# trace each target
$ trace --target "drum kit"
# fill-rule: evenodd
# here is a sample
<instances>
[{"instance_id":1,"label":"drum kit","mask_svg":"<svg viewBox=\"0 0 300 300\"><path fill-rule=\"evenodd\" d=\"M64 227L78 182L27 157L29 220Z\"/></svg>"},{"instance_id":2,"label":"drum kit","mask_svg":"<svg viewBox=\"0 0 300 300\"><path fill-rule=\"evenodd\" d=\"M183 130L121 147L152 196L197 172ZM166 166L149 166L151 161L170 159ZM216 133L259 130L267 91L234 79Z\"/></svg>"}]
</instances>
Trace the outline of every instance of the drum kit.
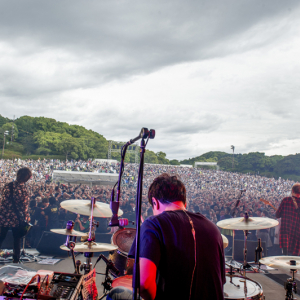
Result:
<instances>
[{"instance_id":1,"label":"drum kit","mask_svg":"<svg viewBox=\"0 0 300 300\"><path fill-rule=\"evenodd\" d=\"M249 217L246 212L244 217L234 218L218 221L217 226L221 228L233 230L232 260L225 264L231 269L226 275L226 282L224 286L224 299L253 299L257 300L264 299L262 285L246 276L246 271L250 266L247 261L247 238L250 230L255 230L266 229L277 226L279 222L276 220L268 218L254 217ZM282 269L287 271L291 270L292 274L292 278L289 278L285 284L286 296L286 300L294 299L293 296L294 291L296 294L297 289L294 275L298 268L300 270L300 257L296 256L271 256L262 258L260 255L259 266L263 264L270 267ZM244 259L242 271L238 268L234 268L234 230L243 230L244 234ZM240 273L240 275L234 275L233 269Z\"/></svg>"},{"instance_id":2,"label":"drum kit","mask_svg":"<svg viewBox=\"0 0 300 300\"><path fill-rule=\"evenodd\" d=\"M96 201L92 197L92 200L83 200L79 199L71 200L67 200L60 203L61 207L71 212L86 216L90 216L90 224L88 233L75 230L73 221L68 221L65 229L51 229L52 232L67 236L66 243L60 246L61 249L70 252L72 257L75 271L78 275L82 271L87 275L92 269L92 264L91 259L94 255L94 253L103 252L110 252L108 260L102 253L97 260L94 267L102 258L106 264L106 273L101 275L105 275L105 281L102 283L104 287L104 294L99 299L104 298L110 289L118 284L123 277L127 278L129 276L132 281L133 265L133 259L126 258L135 237L136 230L133 228L120 228L112 235L112 244L104 243L99 243L95 242L95 227L99 226L94 220L95 217L104 218L108 218L112 217L112 212L108 204ZM83 253L86 260L82 266L79 260L75 261L75 252L79 253ZM77 237L83 239L87 239L83 242L77 242ZM120 208L117 215L121 216L123 212ZM114 278L113 280L109 277L109 273Z\"/></svg>"},{"instance_id":3,"label":"drum kit","mask_svg":"<svg viewBox=\"0 0 300 300\"><path fill-rule=\"evenodd\" d=\"M94 217L107 218L111 217L112 213L109 205L101 202L96 202L95 199L89 200L66 200L61 203L61 207L69 211L83 215L90 216L90 226L88 236L86 242L76 242L77 237L86 237L87 233L74 230L74 221L69 221L65 229L51 229L52 232L67 236L66 243L60 247L62 250L69 251L72 256L76 274L83 270L85 274L90 273L92 266L91 259L96 252L110 252L108 260L102 253L95 264L94 268L99 260L103 259L106 264L105 280L103 283L104 289L104 295L98 299L103 299L111 288L119 286L124 286L132 289L132 282L133 266L134 260L127 257L130 249L135 237L136 229L132 228L120 228L113 234L111 244L95 242L95 236L93 233L97 224L94 220ZM233 230L233 241L234 241L234 230L243 230L244 234L244 259L242 271L238 268L234 268L234 242L233 242L232 257L231 262L225 264L231 269L226 275L226 282L224 286L224 295L225 299L264 299L262 285L246 276L246 271L250 266L247 261L247 238L250 230L257 230L270 228L278 225L278 221L270 218L250 217L246 213L244 217L234 218L218 221L217 226L221 228ZM286 295L286 299L293 299L293 291L296 292L296 285L294 274L300 267L300 258L292 256L276 256L260 258L259 262L268 266L278 268L287 269L293 271L293 276L285 283ZM74 252L84 253L86 261L82 266L80 261L75 261L75 257ZM228 239L222 235L224 249L229 245ZM119 210L119 217L123 214L122 210ZM233 269L241 274L235 275ZM112 280L109 275L115 278Z\"/></svg>"}]
</instances>

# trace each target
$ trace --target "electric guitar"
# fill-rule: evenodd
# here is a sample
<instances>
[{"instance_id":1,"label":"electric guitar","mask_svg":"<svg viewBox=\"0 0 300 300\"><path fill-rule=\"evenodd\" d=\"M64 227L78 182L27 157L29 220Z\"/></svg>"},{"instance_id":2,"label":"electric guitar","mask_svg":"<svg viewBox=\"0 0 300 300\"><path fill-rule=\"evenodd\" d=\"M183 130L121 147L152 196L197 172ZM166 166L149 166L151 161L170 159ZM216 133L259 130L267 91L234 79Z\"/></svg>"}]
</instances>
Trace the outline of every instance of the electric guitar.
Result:
<instances>
[{"instance_id":1,"label":"electric guitar","mask_svg":"<svg viewBox=\"0 0 300 300\"><path fill-rule=\"evenodd\" d=\"M264 199L260 198L259 202L260 201L263 202L265 204L271 206L276 212L277 208L268 201Z\"/></svg>"}]
</instances>

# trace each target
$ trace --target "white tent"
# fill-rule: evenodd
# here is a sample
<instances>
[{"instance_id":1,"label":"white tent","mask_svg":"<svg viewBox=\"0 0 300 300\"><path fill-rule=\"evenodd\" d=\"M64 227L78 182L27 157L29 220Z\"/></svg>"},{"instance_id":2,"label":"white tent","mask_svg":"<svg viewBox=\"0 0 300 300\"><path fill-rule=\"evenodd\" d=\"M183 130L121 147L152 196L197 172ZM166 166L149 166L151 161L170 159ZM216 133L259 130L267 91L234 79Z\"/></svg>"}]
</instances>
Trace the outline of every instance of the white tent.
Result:
<instances>
[{"instance_id":1,"label":"white tent","mask_svg":"<svg viewBox=\"0 0 300 300\"><path fill-rule=\"evenodd\" d=\"M66 171L54 170L53 173L52 178L54 182L63 182L73 184L84 184L92 186L97 185L106 185L111 186L115 184L118 180L119 174L107 173L86 172Z\"/></svg>"}]
</instances>

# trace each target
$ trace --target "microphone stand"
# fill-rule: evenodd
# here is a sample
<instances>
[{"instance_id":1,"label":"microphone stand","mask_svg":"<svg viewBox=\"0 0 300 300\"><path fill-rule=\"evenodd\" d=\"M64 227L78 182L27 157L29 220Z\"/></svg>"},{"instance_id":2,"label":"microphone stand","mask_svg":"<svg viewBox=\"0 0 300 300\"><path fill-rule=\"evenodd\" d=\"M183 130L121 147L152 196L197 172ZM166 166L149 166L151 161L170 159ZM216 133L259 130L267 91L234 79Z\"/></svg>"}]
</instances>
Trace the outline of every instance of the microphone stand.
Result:
<instances>
[{"instance_id":1,"label":"microphone stand","mask_svg":"<svg viewBox=\"0 0 300 300\"><path fill-rule=\"evenodd\" d=\"M136 237L135 254L135 258L133 274L133 283L132 281L133 289L133 300L137 300L137 292L140 288L140 271L139 260L140 238L140 226L141 214L142 200L143 180L144 158L145 148L146 144L144 139L141 140L140 153L140 162L138 178L137 190L136 203Z\"/></svg>"}]
</instances>

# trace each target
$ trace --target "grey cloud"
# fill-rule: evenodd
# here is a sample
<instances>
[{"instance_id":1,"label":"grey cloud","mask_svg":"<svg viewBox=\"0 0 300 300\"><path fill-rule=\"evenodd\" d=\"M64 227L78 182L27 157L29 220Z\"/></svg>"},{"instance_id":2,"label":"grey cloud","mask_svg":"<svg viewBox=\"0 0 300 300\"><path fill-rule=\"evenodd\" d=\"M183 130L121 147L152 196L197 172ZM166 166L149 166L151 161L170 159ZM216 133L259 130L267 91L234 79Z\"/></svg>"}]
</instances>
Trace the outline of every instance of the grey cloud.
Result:
<instances>
[{"instance_id":1,"label":"grey cloud","mask_svg":"<svg viewBox=\"0 0 300 300\"><path fill-rule=\"evenodd\" d=\"M82 65L72 74L62 77L62 82L47 80L40 89L35 85L30 83L34 78L26 80L21 94L44 93L54 90L67 90L71 88L88 87L117 78L142 73L148 73L163 67L179 63L224 55L224 48L220 47L226 39L238 35L263 20L286 15L293 9L299 6L299 1L294 0L284 1L275 0L238 2L234 0L228 1L185 1L175 0L162 2L157 0L136 2L120 1L101 2L97 1L84 2L80 1L39 1L35 0L27 1L0 1L0 10L2 14L0 21L0 38L14 45L19 52L19 56L30 55L48 49L63 49L76 57ZM10 82L6 82L7 87L3 90L14 96L18 96L11 86ZM16 69L14 76L21 78L27 77ZM30 43L29 49L25 44ZM78 79L69 80L76 76ZM229 46L227 54L231 51Z\"/></svg>"}]
</instances>

